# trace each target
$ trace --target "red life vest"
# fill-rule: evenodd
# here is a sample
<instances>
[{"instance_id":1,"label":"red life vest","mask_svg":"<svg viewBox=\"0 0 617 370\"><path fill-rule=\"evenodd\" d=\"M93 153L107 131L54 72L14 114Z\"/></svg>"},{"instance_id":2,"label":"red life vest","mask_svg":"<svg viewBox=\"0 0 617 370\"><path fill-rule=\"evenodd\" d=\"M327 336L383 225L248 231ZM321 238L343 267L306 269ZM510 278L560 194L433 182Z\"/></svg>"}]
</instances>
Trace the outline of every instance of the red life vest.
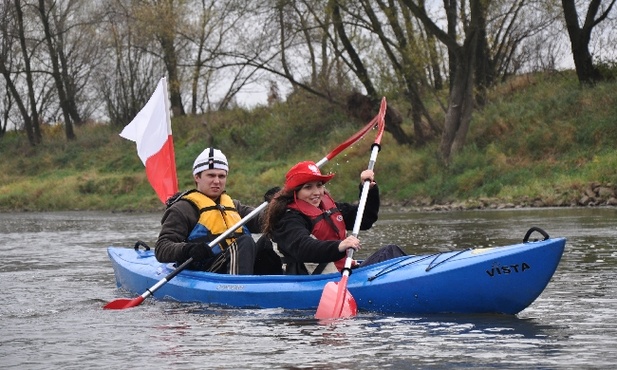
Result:
<instances>
[{"instance_id":1,"label":"red life vest","mask_svg":"<svg viewBox=\"0 0 617 370\"><path fill-rule=\"evenodd\" d=\"M294 209L311 219L312 223L312 228L311 233L317 240L344 240L346 237L346 227L342 214L329 194L325 193L318 208L305 201L296 199L293 203L288 204L289 208ZM346 257L334 262L338 270L342 270Z\"/></svg>"}]
</instances>

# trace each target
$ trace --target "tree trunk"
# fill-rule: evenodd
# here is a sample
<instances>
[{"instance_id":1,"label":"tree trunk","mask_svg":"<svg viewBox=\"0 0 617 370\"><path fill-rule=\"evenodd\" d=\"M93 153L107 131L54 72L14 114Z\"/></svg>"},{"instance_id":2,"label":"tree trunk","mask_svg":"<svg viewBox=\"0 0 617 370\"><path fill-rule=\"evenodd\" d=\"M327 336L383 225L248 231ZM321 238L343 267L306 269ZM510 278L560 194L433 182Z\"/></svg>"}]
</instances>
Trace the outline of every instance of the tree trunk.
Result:
<instances>
[{"instance_id":1,"label":"tree trunk","mask_svg":"<svg viewBox=\"0 0 617 370\"><path fill-rule=\"evenodd\" d=\"M366 90L369 97L376 98L378 94L369 76L369 72L364 65L359 54L358 54L346 32L340 11L339 3L335 1L333 6L332 15L332 21L341 42L345 50L349 56L355 69L354 72Z\"/></svg>"},{"instance_id":2,"label":"tree trunk","mask_svg":"<svg viewBox=\"0 0 617 370\"><path fill-rule=\"evenodd\" d=\"M169 84L171 108L174 116L183 116L186 114L182 103L182 99L180 89L180 82L178 77L177 56L173 45L173 41L162 37L161 42L164 54L164 61L169 77Z\"/></svg>"},{"instance_id":3,"label":"tree trunk","mask_svg":"<svg viewBox=\"0 0 617 370\"><path fill-rule=\"evenodd\" d=\"M347 106L351 114L363 120L370 121L376 113L376 109L373 113L373 107L378 107L381 100L369 76L369 74L360 57L346 33L340 11L340 6L337 4L333 6L332 19L338 35L355 68L355 73L367 91L367 97L358 93L352 94L347 100ZM403 145L407 145L413 142L411 138L406 134L402 128L402 116L389 105L385 118L386 122L385 130L391 133L397 142ZM366 111L372 112L367 116Z\"/></svg>"},{"instance_id":4,"label":"tree trunk","mask_svg":"<svg viewBox=\"0 0 617 370\"><path fill-rule=\"evenodd\" d=\"M468 32L463 46L452 50L452 55L456 55L456 69L453 78L450 92L448 108L446 115L444 132L443 132L440 144L440 154L445 164L449 164L452 156L463 148L469 128L474 106L473 87L475 79L474 78L475 58L477 54L478 37L479 33L477 28L472 27ZM482 9L474 9L477 11Z\"/></svg>"},{"instance_id":5,"label":"tree trunk","mask_svg":"<svg viewBox=\"0 0 617 370\"><path fill-rule=\"evenodd\" d=\"M442 161L446 164L449 164L452 155L453 145L455 139L458 131L461 127L463 107L464 101L465 100L464 95L466 90L464 85L467 78L463 75L464 69L459 67L455 72L455 77L451 83L452 87L450 91L448 107L446 114L444 125L444 130L442 134L439 149Z\"/></svg>"},{"instance_id":6,"label":"tree trunk","mask_svg":"<svg viewBox=\"0 0 617 370\"><path fill-rule=\"evenodd\" d=\"M453 82L453 87L450 94L448 108L445 120L445 126L440 143L440 154L443 161L447 166L450 163L452 156L463 148L468 131L473 111L472 78L469 77L469 73L465 74L464 68L460 68L457 72L457 76ZM458 72L463 72L459 75Z\"/></svg>"},{"instance_id":7,"label":"tree trunk","mask_svg":"<svg viewBox=\"0 0 617 370\"><path fill-rule=\"evenodd\" d=\"M414 130L415 143L412 138L408 138L406 134L402 137L406 140L403 142L396 141L401 144L407 143L409 144L413 143L418 146L422 146L435 135L439 134L442 131L434 121L423 103L420 95L415 86L410 82L411 80L408 75L407 82L407 91L404 93L411 104L411 113ZM425 117L428 123L428 127L425 127L421 117Z\"/></svg>"},{"instance_id":8,"label":"tree trunk","mask_svg":"<svg viewBox=\"0 0 617 370\"><path fill-rule=\"evenodd\" d=\"M443 80L439 64L439 58L437 49L435 43L435 36L432 34L428 34L427 39L428 45L428 49L430 60L430 68L433 78L433 82L435 90L440 91L443 87Z\"/></svg>"},{"instance_id":9,"label":"tree trunk","mask_svg":"<svg viewBox=\"0 0 617 370\"><path fill-rule=\"evenodd\" d=\"M174 115L175 116L182 116L186 114L182 103L182 99L180 89L181 88L180 84L178 68L178 57L174 42L177 31L177 21L174 17L176 13L173 2L168 2L163 8L163 10L169 13L166 17L170 20L171 24L167 24L163 29L159 29L157 34L163 53L163 59L168 75L169 86L168 84L171 109ZM171 14L173 18L168 18Z\"/></svg>"},{"instance_id":10,"label":"tree trunk","mask_svg":"<svg viewBox=\"0 0 617 370\"><path fill-rule=\"evenodd\" d=\"M589 49L589 44L593 27L604 19L616 1L613 0L605 12L597 19L595 18L601 4L601 0L591 0L583 26L579 27L577 8L574 0L562 0L562 4L564 12L564 16L571 44L571 48L578 80L582 84L594 84L603 79L601 74L597 68L593 65L593 59Z\"/></svg>"},{"instance_id":11,"label":"tree trunk","mask_svg":"<svg viewBox=\"0 0 617 370\"><path fill-rule=\"evenodd\" d=\"M458 40L457 29L457 21L458 17L457 14L458 0L443 0L445 13L446 13L447 25L447 34L451 40ZM449 77L450 75L449 83L450 91L452 88L454 78L452 78L456 72L456 57L452 52L450 47L448 47L448 55ZM444 40L440 40L443 42Z\"/></svg>"},{"instance_id":12,"label":"tree trunk","mask_svg":"<svg viewBox=\"0 0 617 370\"><path fill-rule=\"evenodd\" d=\"M57 36L57 42L58 46L56 50L61 69L60 69L62 84L64 86L66 97L66 109L73 122L78 125L82 123L83 121L77 109L75 84L71 76L67 72L69 68L64 51L64 39L63 34L61 31Z\"/></svg>"},{"instance_id":13,"label":"tree trunk","mask_svg":"<svg viewBox=\"0 0 617 370\"><path fill-rule=\"evenodd\" d=\"M23 101L12 80L11 79L10 73L7 69L3 59L0 59L0 73L4 76L7 86L8 90L14 98L20 112L24 121L24 127L29 142L31 146L35 146L39 143L36 139L36 137L33 129L32 120Z\"/></svg>"},{"instance_id":14,"label":"tree trunk","mask_svg":"<svg viewBox=\"0 0 617 370\"><path fill-rule=\"evenodd\" d=\"M487 38L486 29L486 16L484 11L479 11L476 17L477 42L474 73L475 71L476 100L479 106L481 107L485 105L486 101L487 88L492 85L494 77L494 71L492 65Z\"/></svg>"},{"instance_id":15,"label":"tree trunk","mask_svg":"<svg viewBox=\"0 0 617 370\"><path fill-rule=\"evenodd\" d=\"M38 110L36 104L36 102L30 57L28 52L23 21L23 13L20 0L15 0L16 15L18 26L18 31L24 64L24 66L28 91L28 97L30 104L30 108L31 114L27 116L29 122L28 126L31 126L34 142L36 144L40 144L42 140L42 135L40 130ZM21 100L18 96L16 99Z\"/></svg>"},{"instance_id":16,"label":"tree trunk","mask_svg":"<svg viewBox=\"0 0 617 370\"><path fill-rule=\"evenodd\" d=\"M53 69L52 74L58 94L60 105L64 119L65 129L65 135L68 140L74 140L76 137L74 133L67 96L63 84L57 53L53 43L53 36L51 32L49 21L49 16L45 9L45 0L39 0L39 4L38 8L44 29L45 38L49 51Z\"/></svg>"}]
</instances>

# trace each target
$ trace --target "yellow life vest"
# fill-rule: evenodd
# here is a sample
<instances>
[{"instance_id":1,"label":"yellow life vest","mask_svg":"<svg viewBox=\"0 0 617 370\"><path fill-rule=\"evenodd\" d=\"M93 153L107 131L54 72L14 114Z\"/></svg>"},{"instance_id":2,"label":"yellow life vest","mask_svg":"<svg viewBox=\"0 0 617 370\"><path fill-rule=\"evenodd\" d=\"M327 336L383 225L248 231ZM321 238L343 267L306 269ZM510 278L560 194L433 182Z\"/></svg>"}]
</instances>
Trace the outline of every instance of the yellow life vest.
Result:
<instances>
[{"instance_id":1,"label":"yellow life vest","mask_svg":"<svg viewBox=\"0 0 617 370\"><path fill-rule=\"evenodd\" d=\"M215 239L220 235L242 219L235 206L231 197L224 193L219 197L219 201L217 203L204 194L198 191L191 191L180 198L190 202L198 208L200 214L198 222L189 235L188 240L205 239L211 241ZM248 230L244 227L240 227L217 245L212 248L214 253L217 254L224 250L239 236L245 234L250 234Z\"/></svg>"}]
</instances>

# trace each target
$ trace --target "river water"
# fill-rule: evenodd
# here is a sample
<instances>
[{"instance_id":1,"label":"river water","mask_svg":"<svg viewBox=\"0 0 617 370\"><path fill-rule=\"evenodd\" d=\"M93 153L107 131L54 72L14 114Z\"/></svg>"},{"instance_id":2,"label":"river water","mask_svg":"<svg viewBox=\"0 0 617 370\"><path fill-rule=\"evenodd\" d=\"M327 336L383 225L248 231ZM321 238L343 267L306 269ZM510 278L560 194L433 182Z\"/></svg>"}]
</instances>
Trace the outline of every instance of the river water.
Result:
<instances>
[{"instance_id":1,"label":"river water","mask_svg":"<svg viewBox=\"0 0 617 370\"><path fill-rule=\"evenodd\" d=\"M109 245L132 246L138 238L153 244L159 230L160 214L80 212L26 213L0 213L0 290L3 296L0 305L0 368L33 369L89 369L139 367L158 369L190 369L301 368L324 369L530 368L541 369L570 368L608 368L617 365L617 208L562 208L425 213L384 210L378 222L371 230L359 233L365 248L355 256L362 257L381 244L394 243L415 254L473 247L486 247L519 243L530 226L540 227L553 237L567 237L566 250L556 273L544 292L532 305L515 316L495 315L449 315L387 316L361 312L357 317L328 325L321 324L312 318L312 313L276 309L260 310L215 309L202 305L148 300L138 307L124 310L103 310L102 306L113 299L134 297L117 289L105 248Z\"/></svg>"}]
</instances>

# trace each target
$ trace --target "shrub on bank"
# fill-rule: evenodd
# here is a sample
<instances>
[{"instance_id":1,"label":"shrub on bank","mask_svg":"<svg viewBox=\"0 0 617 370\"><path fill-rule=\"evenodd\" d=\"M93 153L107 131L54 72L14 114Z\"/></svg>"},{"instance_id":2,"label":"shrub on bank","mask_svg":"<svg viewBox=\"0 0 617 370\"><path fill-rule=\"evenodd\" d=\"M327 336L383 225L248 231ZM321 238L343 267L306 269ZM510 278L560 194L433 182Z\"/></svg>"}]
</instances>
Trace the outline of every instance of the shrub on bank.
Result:
<instances>
[{"instance_id":1,"label":"shrub on bank","mask_svg":"<svg viewBox=\"0 0 617 370\"><path fill-rule=\"evenodd\" d=\"M456 153L450 167L444 167L437 157L438 138L422 147L402 146L386 131L375 169L384 204L422 208L449 209L555 206L588 206L615 205L615 185L617 181L617 130L613 127L617 113L617 90L614 83L600 84L593 88L581 88L573 75L550 75L546 76L525 76L498 86L489 95L488 105L474 113L467 142L461 153ZM122 127L92 123L75 127L77 140L67 142L57 127L47 128L41 145L31 148L22 132L8 132L0 141L0 211L90 209L127 211L136 210L163 210L162 205L147 182L143 165L137 156L135 144L118 136ZM297 95L288 102L247 110L241 108L199 116L172 118L179 188L192 188L191 168L194 158L207 146L214 145L226 153L230 162L228 193L248 204L260 204L265 191L273 186L282 184L286 170L300 160L319 160L366 123L350 119L341 108L307 96ZM328 185L338 200L357 200L358 174L366 167L373 137L369 135L324 166L324 171L338 174ZM403 112L407 109L404 102L392 98L389 102ZM411 119L406 117L402 129L413 132Z\"/></svg>"}]
</instances>

